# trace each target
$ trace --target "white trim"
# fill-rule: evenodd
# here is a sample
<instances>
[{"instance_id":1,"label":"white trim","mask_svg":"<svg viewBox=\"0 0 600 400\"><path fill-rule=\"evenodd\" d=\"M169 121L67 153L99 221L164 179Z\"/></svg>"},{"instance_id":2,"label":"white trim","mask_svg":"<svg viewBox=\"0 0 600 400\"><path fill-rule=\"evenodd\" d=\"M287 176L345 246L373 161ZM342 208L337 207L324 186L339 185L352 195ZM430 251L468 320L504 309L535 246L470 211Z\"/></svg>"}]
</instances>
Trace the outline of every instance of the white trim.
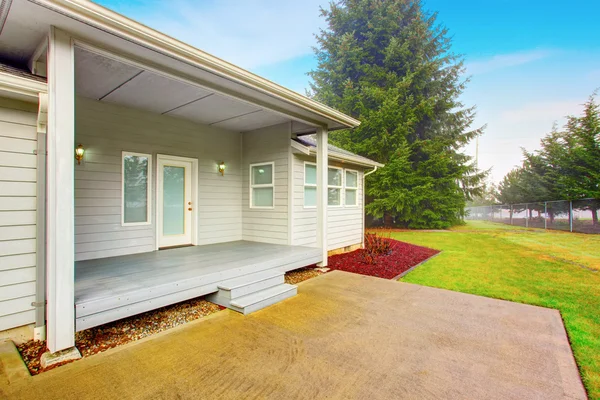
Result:
<instances>
[{"instance_id":1,"label":"white trim","mask_svg":"<svg viewBox=\"0 0 600 400\"><path fill-rule=\"evenodd\" d=\"M288 150L288 228L288 245L293 245L294 241L294 203L295 205L294 196L294 156L291 146ZM289 134L291 138L292 132L292 123L290 120L289 125Z\"/></svg>"},{"instance_id":2,"label":"white trim","mask_svg":"<svg viewBox=\"0 0 600 400\"><path fill-rule=\"evenodd\" d=\"M332 160L351 163L352 164L360 166L373 167L380 167L378 168L384 167L384 164L379 163L371 160L366 160L360 157L353 156L349 155L335 154L329 153L328 158ZM315 156L318 152L312 147L310 147L310 155Z\"/></svg>"},{"instance_id":3,"label":"white trim","mask_svg":"<svg viewBox=\"0 0 600 400\"><path fill-rule=\"evenodd\" d=\"M355 127L359 125L360 121L300 94L276 84L252 73L168 36L87 0L37 0L36 3L76 20L85 22L102 30L192 65L198 68L212 72L231 81L237 82L259 92L267 94L293 106L298 107L347 127Z\"/></svg>"},{"instance_id":4,"label":"white trim","mask_svg":"<svg viewBox=\"0 0 600 400\"><path fill-rule=\"evenodd\" d=\"M34 52L28 61L27 65L31 73L42 76L46 76L46 61L41 62L37 61L40 59L44 52L47 52L48 46L48 38L44 36L44 39L39 43Z\"/></svg>"},{"instance_id":5,"label":"white trim","mask_svg":"<svg viewBox=\"0 0 600 400\"><path fill-rule=\"evenodd\" d=\"M249 165L249 209L275 209L275 164L272 160L271 162L267 162L253 163ZM271 170L272 174L271 180L271 184L252 184L252 171L253 167L261 166L263 165L271 165ZM253 203L253 189L258 188L269 188L269 187L273 188L272 201L273 206L255 206Z\"/></svg>"},{"instance_id":6,"label":"white trim","mask_svg":"<svg viewBox=\"0 0 600 400\"><path fill-rule=\"evenodd\" d=\"M346 168L345 170L344 168L344 206L347 208L355 208L359 206L358 198L359 188L359 172L358 170L350 169ZM356 187L351 187L347 186L347 180L346 175L348 172L356 174ZM352 190L356 192L355 203L356 204L348 204L346 201L346 194L347 190Z\"/></svg>"},{"instance_id":7,"label":"white trim","mask_svg":"<svg viewBox=\"0 0 600 400\"><path fill-rule=\"evenodd\" d=\"M139 153L127 151L122 151L121 162L121 226L136 226L151 225L152 223L151 217L152 197L152 193L151 188L153 180L153 176L152 172L153 168L152 155L144 153ZM126 223L124 220L125 206L124 202L125 188L125 180L124 173L125 175L124 161L126 156L131 156L144 157L148 158L147 175L147 217L145 222Z\"/></svg>"},{"instance_id":8,"label":"white trim","mask_svg":"<svg viewBox=\"0 0 600 400\"><path fill-rule=\"evenodd\" d=\"M17 76L4 72L0 72L0 94L10 97L31 102L37 102L39 98L39 93L47 93L47 84L42 82Z\"/></svg>"},{"instance_id":9,"label":"white trim","mask_svg":"<svg viewBox=\"0 0 600 400\"><path fill-rule=\"evenodd\" d=\"M310 155L310 148L301 144L298 142L292 139L290 139L291 143L291 148L294 150L296 150L303 154L308 155Z\"/></svg>"},{"instance_id":10,"label":"white trim","mask_svg":"<svg viewBox=\"0 0 600 400\"><path fill-rule=\"evenodd\" d=\"M327 203L328 207L333 208L340 208L344 206L343 192L345 179L344 172L344 168L329 165L328 168L328 173L330 169L335 169L341 171L341 173L342 181L340 186L334 185L330 185L329 183L329 179L327 181L327 191L328 193L330 188L334 189L338 189L340 192L340 204L338 205L334 205ZM329 173L328 176L329 177Z\"/></svg>"},{"instance_id":11,"label":"white trim","mask_svg":"<svg viewBox=\"0 0 600 400\"><path fill-rule=\"evenodd\" d=\"M312 162L306 161L304 161L303 168L303 208L308 209L314 209L318 206L316 204L313 206L307 206L306 204L305 193L305 189L307 186L316 188L318 184L314 184L306 183L306 165L312 165L317 166L317 164Z\"/></svg>"},{"instance_id":12,"label":"white trim","mask_svg":"<svg viewBox=\"0 0 600 400\"><path fill-rule=\"evenodd\" d=\"M49 33L48 67L49 83L47 154L46 272L47 310L47 346L52 353L75 346L74 278L75 274L74 247L74 189L75 105L74 56L73 42L68 34L52 26Z\"/></svg>"},{"instance_id":13,"label":"white trim","mask_svg":"<svg viewBox=\"0 0 600 400\"><path fill-rule=\"evenodd\" d=\"M199 185L198 159L178 156L173 156L165 154L157 154L155 167L157 172L156 177L155 195L156 197L155 218L156 222L155 227L156 236L155 243L155 249L160 250L160 228L162 228L162 224L160 218L160 207L162 207L162 200L160 197L158 180L161 178L158 170L159 166L159 161L165 160L170 160L188 162L192 163L191 189L192 203L191 230L191 244L195 246L198 245L198 183Z\"/></svg>"},{"instance_id":14,"label":"white trim","mask_svg":"<svg viewBox=\"0 0 600 400\"><path fill-rule=\"evenodd\" d=\"M328 131L322 127L317 130L317 185L317 220L316 245L321 249L322 255L322 261L319 266L327 267L328 262L328 239L327 235L328 219L328 205L327 207L328 197L327 187L328 179Z\"/></svg>"}]
</instances>

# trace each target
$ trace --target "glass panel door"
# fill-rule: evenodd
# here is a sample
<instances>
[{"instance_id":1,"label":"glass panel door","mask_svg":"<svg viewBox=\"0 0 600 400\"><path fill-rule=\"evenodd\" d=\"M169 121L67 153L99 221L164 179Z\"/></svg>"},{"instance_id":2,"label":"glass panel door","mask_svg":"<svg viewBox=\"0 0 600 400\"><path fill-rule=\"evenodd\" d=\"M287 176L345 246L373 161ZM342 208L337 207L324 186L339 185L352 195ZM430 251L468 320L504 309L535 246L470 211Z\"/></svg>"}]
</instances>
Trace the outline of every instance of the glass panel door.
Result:
<instances>
[{"instance_id":1,"label":"glass panel door","mask_svg":"<svg viewBox=\"0 0 600 400\"><path fill-rule=\"evenodd\" d=\"M185 233L185 167L165 165L163 169L163 235L181 235Z\"/></svg>"},{"instance_id":2,"label":"glass panel door","mask_svg":"<svg viewBox=\"0 0 600 400\"><path fill-rule=\"evenodd\" d=\"M192 177L195 160L179 157L158 155L157 191L158 211L158 248L165 248L192 244L193 217L195 210L195 200L192 196Z\"/></svg>"}]
</instances>

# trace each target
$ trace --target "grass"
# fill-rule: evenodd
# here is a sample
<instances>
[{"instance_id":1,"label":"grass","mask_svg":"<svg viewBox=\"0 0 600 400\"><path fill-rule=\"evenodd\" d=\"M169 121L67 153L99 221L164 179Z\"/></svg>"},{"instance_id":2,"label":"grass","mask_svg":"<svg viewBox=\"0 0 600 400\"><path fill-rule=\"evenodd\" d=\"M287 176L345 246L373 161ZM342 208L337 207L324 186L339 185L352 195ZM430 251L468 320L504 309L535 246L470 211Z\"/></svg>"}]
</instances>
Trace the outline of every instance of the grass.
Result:
<instances>
[{"instance_id":1,"label":"grass","mask_svg":"<svg viewBox=\"0 0 600 400\"><path fill-rule=\"evenodd\" d=\"M391 233L394 239L442 250L442 254L421 266L404 277L402 281L557 309L561 312L584 383L591 399L600 400L600 235L587 235L519 228L498 224L470 220L467 225L447 232L428 232L412 231Z\"/></svg>"}]
</instances>

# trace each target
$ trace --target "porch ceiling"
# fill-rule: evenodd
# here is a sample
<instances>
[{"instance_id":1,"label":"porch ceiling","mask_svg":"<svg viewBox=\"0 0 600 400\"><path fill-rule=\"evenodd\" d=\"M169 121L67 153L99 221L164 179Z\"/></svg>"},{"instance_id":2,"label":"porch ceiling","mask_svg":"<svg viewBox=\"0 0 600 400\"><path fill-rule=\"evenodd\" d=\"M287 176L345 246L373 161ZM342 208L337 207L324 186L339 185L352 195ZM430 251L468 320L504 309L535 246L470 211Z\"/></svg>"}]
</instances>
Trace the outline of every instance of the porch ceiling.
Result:
<instances>
[{"instance_id":1,"label":"porch ceiling","mask_svg":"<svg viewBox=\"0 0 600 400\"><path fill-rule=\"evenodd\" d=\"M77 95L101 101L149 111L155 113L183 118L196 122L225 129L243 132L290 121L290 118L246 102L223 95L202 87L184 82L117 60L77 47L75 51L75 78Z\"/></svg>"},{"instance_id":2,"label":"porch ceiling","mask_svg":"<svg viewBox=\"0 0 600 400\"><path fill-rule=\"evenodd\" d=\"M77 45L114 60L105 60L98 66L88 65L88 69L99 68L93 82L87 82L85 87L78 86L78 93L90 92L87 96L130 106L135 98L135 107L168 114L239 131L249 130L292 120L292 131L296 133L312 133L320 126L332 130L359 126L358 121L340 112L249 72L243 69L104 8L88 0L0 0L0 59L13 65L43 68L42 46L51 26L68 33ZM102 68L106 68L113 73L100 80ZM124 60L132 65L122 65ZM202 94L211 95L202 99ZM175 82L173 76L181 81Z\"/></svg>"}]
</instances>

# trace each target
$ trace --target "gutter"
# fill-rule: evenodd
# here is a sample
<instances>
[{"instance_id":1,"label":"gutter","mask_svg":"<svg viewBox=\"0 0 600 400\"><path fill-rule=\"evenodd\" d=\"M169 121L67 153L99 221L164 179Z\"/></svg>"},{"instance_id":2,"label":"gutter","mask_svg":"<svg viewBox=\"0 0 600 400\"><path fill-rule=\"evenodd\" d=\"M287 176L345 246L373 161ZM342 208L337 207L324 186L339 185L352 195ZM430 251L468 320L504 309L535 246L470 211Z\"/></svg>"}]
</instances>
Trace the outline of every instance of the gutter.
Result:
<instances>
[{"instance_id":1,"label":"gutter","mask_svg":"<svg viewBox=\"0 0 600 400\"><path fill-rule=\"evenodd\" d=\"M384 165L373 161L369 163L361 159L347 155L333 154L330 150L328 158L331 159L344 162L349 162L353 164L365 167L372 167L375 169L367 174L369 174L376 171L378 167L383 167ZM316 151L310 148L310 155L316 155Z\"/></svg>"},{"instance_id":2,"label":"gutter","mask_svg":"<svg viewBox=\"0 0 600 400\"><path fill-rule=\"evenodd\" d=\"M6 93L10 97L25 98L31 102L37 102L38 100L39 93L46 93L47 89L47 84L45 83L22 77L3 72L0 72L0 92Z\"/></svg>"},{"instance_id":3,"label":"gutter","mask_svg":"<svg viewBox=\"0 0 600 400\"><path fill-rule=\"evenodd\" d=\"M328 159L331 159L344 162L349 162L359 166L368 167L374 167L374 169L366 174L367 175L374 172L379 168L384 167L384 164L381 164L374 161L369 162L365 162L363 158L354 157L349 155L336 154L329 150L328 155ZM306 146L292 139L291 140L291 147L296 150L303 154L307 155L316 156L316 148L310 146Z\"/></svg>"},{"instance_id":4,"label":"gutter","mask_svg":"<svg viewBox=\"0 0 600 400\"><path fill-rule=\"evenodd\" d=\"M29 1L66 16L88 24L106 32L120 37L194 66L208 71L220 76L276 98L294 106L298 107L349 128L361 125L359 121L336 110L306 97L234 65L159 32L87 0L29 0Z\"/></svg>"},{"instance_id":5,"label":"gutter","mask_svg":"<svg viewBox=\"0 0 600 400\"><path fill-rule=\"evenodd\" d=\"M362 191L362 198L363 196L362 202L363 206L362 207L362 232L361 247L364 248L364 241L366 225L365 204L365 191L366 193L365 187L365 183L366 179L365 178L369 175L377 171L379 167L378 166L374 166L372 170L367 172L363 174Z\"/></svg>"}]
</instances>

